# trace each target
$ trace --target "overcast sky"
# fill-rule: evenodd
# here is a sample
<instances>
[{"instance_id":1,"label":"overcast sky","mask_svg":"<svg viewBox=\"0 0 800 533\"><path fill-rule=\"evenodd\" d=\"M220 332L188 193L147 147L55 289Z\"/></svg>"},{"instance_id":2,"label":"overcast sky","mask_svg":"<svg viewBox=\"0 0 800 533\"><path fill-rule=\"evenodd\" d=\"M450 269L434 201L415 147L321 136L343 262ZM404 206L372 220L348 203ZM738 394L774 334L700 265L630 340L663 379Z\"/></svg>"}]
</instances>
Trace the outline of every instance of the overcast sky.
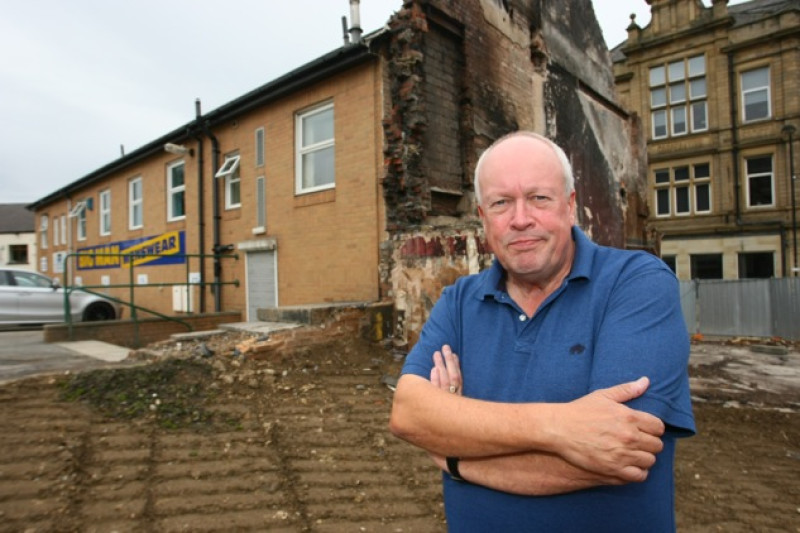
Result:
<instances>
[{"instance_id":1,"label":"overcast sky","mask_svg":"<svg viewBox=\"0 0 800 533\"><path fill-rule=\"evenodd\" d=\"M342 45L341 17L349 14L349 0L228 0L222 3L191 0L0 0L0 195L0 203L33 202L120 157L122 144L127 154L194 119L196 98L200 98L204 114ZM636 12L639 26L647 25L651 17L646 0L594 0L594 7L607 43L612 47L624 40L630 14ZM361 25L366 33L380 28L402 4L402 0L361 0Z\"/></svg>"}]
</instances>

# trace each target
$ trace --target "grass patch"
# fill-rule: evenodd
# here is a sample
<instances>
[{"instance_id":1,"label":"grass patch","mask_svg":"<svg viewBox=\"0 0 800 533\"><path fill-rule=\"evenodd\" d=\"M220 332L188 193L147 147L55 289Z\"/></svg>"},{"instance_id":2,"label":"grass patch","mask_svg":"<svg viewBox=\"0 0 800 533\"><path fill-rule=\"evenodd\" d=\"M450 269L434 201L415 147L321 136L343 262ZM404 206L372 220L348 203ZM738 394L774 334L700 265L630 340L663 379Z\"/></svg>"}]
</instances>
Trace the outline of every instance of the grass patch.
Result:
<instances>
[{"instance_id":1,"label":"grass patch","mask_svg":"<svg viewBox=\"0 0 800 533\"><path fill-rule=\"evenodd\" d=\"M154 419L159 426L168 429L194 428L199 429L212 427L215 422L215 414L206 407L210 402L212 394L209 387L213 372L208 364L195 360L169 359L152 364L133 368L96 370L76 375L61 384L61 399L65 401L83 401L112 419L128 420L148 417ZM233 420L227 414L221 422L230 427L238 424L238 420Z\"/></svg>"}]
</instances>

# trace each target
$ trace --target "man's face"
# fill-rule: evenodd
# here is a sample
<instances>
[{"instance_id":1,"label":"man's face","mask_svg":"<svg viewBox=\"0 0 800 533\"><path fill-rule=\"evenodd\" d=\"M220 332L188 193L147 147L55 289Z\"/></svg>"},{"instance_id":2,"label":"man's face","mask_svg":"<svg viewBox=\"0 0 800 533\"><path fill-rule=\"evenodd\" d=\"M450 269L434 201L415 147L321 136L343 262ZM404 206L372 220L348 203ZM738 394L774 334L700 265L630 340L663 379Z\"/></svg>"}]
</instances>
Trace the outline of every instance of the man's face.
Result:
<instances>
[{"instance_id":1,"label":"man's face","mask_svg":"<svg viewBox=\"0 0 800 533\"><path fill-rule=\"evenodd\" d=\"M537 284L543 287L569 272L573 256L574 244L571 237L571 228L574 223L575 193L566 194L562 168L556 155L550 146L534 138L521 136L510 138L495 146L483 163L480 176L481 204L478 209L483 223L488 245L506 270L511 280Z\"/></svg>"}]
</instances>

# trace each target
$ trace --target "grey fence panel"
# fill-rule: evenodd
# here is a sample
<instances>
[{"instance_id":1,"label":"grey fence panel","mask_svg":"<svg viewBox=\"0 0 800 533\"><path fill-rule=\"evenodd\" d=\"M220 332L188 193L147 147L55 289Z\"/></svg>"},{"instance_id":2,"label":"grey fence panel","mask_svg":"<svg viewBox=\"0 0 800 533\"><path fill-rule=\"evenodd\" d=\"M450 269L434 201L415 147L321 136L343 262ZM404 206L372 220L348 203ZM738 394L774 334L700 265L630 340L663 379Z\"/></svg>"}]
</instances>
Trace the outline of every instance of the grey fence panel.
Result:
<instances>
[{"instance_id":1,"label":"grey fence panel","mask_svg":"<svg viewBox=\"0 0 800 533\"><path fill-rule=\"evenodd\" d=\"M718 280L701 280L681 283L681 305L689 332L713 336L780 337L791 340L800 340L800 278L781 278L776 279Z\"/></svg>"},{"instance_id":2,"label":"grey fence panel","mask_svg":"<svg viewBox=\"0 0 800 533\"><path fill-rule=\"evenodd\" d=\"M680 285L679 289L680 293L681 306L687 329L690 335L698 332L698 325L696 311L696 282L692 281L680 281Z\"/></svg>"},{"instance_id":3,"label":"grey fence panel","mask_svg":"<svg viewBox=\"0 0 800 533\"><path fill-rule=\"evenodd\" d=\"M698 288L699 308L699 328L701 333L709 335L770 337L772 330L772 322L771 318L769 280L750 280L720 281L700 280Z\"/></svg>"},{"instance_id":4,"label":"grey fence panel","mask_svg":"<svg viewBox=\"0 0 800 533\"><path fill-rule=\"evenodd\" d=\"M796 277L772 280L775 282L771 285L771 296L773 304L773 327L774 335L782 338L794 340L800 340L800 278Z\"/></svg>"}]
</instances>

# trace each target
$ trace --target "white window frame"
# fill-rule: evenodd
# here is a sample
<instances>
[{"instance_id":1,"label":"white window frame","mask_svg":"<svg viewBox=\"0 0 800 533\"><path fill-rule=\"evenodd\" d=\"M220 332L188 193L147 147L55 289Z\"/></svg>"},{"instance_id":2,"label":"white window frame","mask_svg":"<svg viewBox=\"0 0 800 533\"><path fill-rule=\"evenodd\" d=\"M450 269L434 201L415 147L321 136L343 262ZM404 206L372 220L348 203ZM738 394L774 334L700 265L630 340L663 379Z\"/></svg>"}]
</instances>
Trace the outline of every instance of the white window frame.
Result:
<instances>
[{"instance_id":1,"label":"white window frame","mask_svg":"<svg viewBox=\"0 0 800 533\"><path fill-rule=\"evenodd\" d=\"M255 151L254 149L255 157L255 167L261 167L265 165L265 131L264 127L260 127L255 130Z\"/></svg>"},{"instance_id":2,"label":"white window frame","mask_svg":"<svg viewBox=\"0 0 800 533\"><path fill-rule=\"evenodd\" d=\"M60 243L59 225L58 222L57 217L54 216L53 223L53 245L57 247Z\"/></svg>"},{"instance_id":3,"label":"white window frame","mask_svg":"<svg viewBox=\"0 0 800 533\"><path fill-rule=\"evenodd\" d=\"M774 208L776 200L775 175L775 157L771 154L764 154L760 155L755 155L744 157L744 164L745 184L747 203L747 208L756 210ZM751 187L750 183L751 179L765 177L770 177L771 203L765 204L753 205L751 197ZM747 167L748 160L756 159L769 158L771 165L771 171L768 173L759 173L749 174Z\"/></svg>"},{"instance_id":4,"label":"white window frame","mask_svg":"<svg viewBox=\"0 0 800 533\"><path fill-rule=\"evenodd\" d=\"M66 221L67 219L66 215L60 215L61 236L61 240L64 245L69 245L68 239L67 232L67 225ZM56 223L58 222L54 222L54 224Z\"/></svg>"},{"instance_id":5,"label":"white window frame","mask_svg":"<svg viewBox=\"0 0 800 533\"><path fill-rule=\"evenodd\" d=\"M87 224L86 213L87 211L85 202L83 203L83 207L77 211L75 216L76 220L76 233L78 241L85 241L87 238Z\"/></svg>"},{"instance_id":6,"label":"white window frame","mask_svg":"<svg viewBox=\"0 0 800 533\"><path fill-rule=\"evenodd\" d=\"M40 218L40 247L43 249L47 249L49 239L48 235L49 223L49 215L42 215Z\"/></svg>"},{"instance_id":7,"label":"white window frame","mask_svg":"<svg viewBox=\"0 0 800 533\"><path fill-rule=\"evenodd\" d=\"M334 167L335 167L335 124L334 103L330 102L296 114L295 123L295 127L296 137L295 142L296 149L295 170L296 176L295 191L297 195L332 189L336 187L335 168L333 169L333 179L331 183L326 183L319 185L304 186L304 158L329 149L334 151ZM319 114L331 112L333 136L327 139L306 145L303 144L305 120Z\"/></svg>"},{"instance_id":8,"label":"white window frame","mask_svg":"<svg viewBox=\"0 0 800 533\"><path fill-rule=\"evenodd\" d=\"M253 234L262 234L266 232L266 180L265 176L258 176L255 181L256 185L255 197L256 207L256 224L252 230Z\"/></svg>"},{"instance_id":9,"label":"white window frame","mask_svg":"<svg viewBox=\"0 0 800 533\"><path fill-rule=\"evenodd\" d=\"M708 81L705 56L701 54L672 61L649 68L650 114L652 139L656 140L682 136L709 130L708 105ZM704 86L704 91L694 94L693 89ZM696 113L703 112L702 121L697 119ZM654 98L656 91L661 93L658 101ZM675 120L682 117L682 121ZM702 85L698 84L702 80ZM678 128L679 123L682 127Z\"/></svg>"},{"instance_id":10,"label":"white window frame","mask_svg":"<svg viewBox=\"0 0 800 533\"><path fill-rule=\"evenodd\" d=\"M186 217L186 196L185 189L186 185L185 164L184 160L180 160L167 164L166 179L167 222L184 220ZM174 209L174 200L176 196L181 196L183 200L183 208L184 212L181 214L175 214ZM176 168L181 168L183 171L183 183L176 186L173 182L173 175Z\"/></svg>"},{"instance_id":11,"label":"white window frame","mask_svg":"<svg viewBox=\"0 0 800 533\"><path fill-rule=\"evenodd\" d=\"M111 234L111 192L109 188L99 192L98 198L99 208L99 234L102 236L107 236Z\"/></svg>"},{"instance_id":12,"label":"white window frame","mask_svg":"<svg viewBox=\"0 0 800 533\"><path fill-rule=\"evenodd\" d=\"M660 167L653 170L654 211L656 218L683 217L700 214L709 214L713 212L713 186L711 176L711 163L704 161L676 165L672 167ZM708 186L708 209L699 210L697 206L697 189L702 186ZM688 205L688 210L678 212L678 189L686 189ZM668 202L668 212L659 212L659 194L666 195ZM689 178L679 181L675 179L675 171L686 167ZM697 168L704 165L708 166L708 176L696 177ZM656 176L657 172L668 172L669 181L656 182Z\"/></svg>"},{"instance_id":13,"label":"white window frame","mask_svg":"<svg viewBox=\"0 0 800 533\"><path fill-rule=\"evenodd\" d=\"M144 194L142 177L137 177L130 180L128 186L128 201L129 223L129 229L139 229L143 227L143 198ZM138 184L139 195L137 198L135 195Z\"/></svg>"},{"instance_id":14,"label":"white window frame","mask_svg":"<svg viewBox=\"0 0 800 533\"><path fill-rule=\"evenodd\" d=\"M766 120L772 118L771 100L771 73L769 65L756 68L750 69L741 72L739 77L741 90L741 115L743 123L748 123ZM765 91L766 95L767 112L765 116L760 116L753 118L748 118L746 102L747 96ZM760 86L748 89L744 89L744 85L743 80L745 75L751 73L762 70L766 72L767 81L765 86Z\"/></svg>"},{"instance_id":15,"label":"white window frame","mask_svg":"<svg viewBox=\"0 0 800 533\"><path fill-rule=\"evenodd\" d=\"M241 208L241 178L239 170L240 168L240 154L227 155L223 164L214 177L224 179L225 210ZM238 199L234 201L234 192L238 191Z\"/></svg>"}]
</instances>

